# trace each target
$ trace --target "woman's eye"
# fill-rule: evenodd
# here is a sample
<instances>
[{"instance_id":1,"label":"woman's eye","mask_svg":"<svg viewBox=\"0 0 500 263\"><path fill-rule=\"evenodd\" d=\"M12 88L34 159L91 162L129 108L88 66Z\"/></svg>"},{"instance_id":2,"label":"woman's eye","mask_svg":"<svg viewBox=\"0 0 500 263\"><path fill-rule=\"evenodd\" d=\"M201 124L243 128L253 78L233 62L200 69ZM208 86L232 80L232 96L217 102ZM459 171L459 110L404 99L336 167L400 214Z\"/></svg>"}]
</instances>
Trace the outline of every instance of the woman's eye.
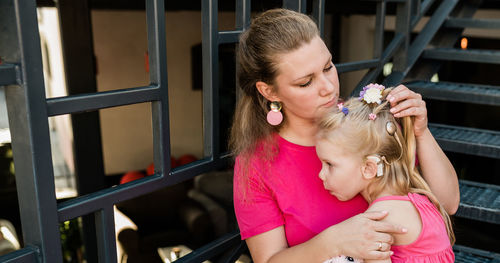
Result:
<instances>
[{"instance_id":1,"label":"woman's eye","mask_svg":"<svg viewBox=\"0 0 500 263\"><path fill-rule=\"evenodd\" d=\"M301 87L306 87L310 85L312 81L312 79L309 80L309 81L303 84L298 85Z\"/></svg>"},{"instance_id":2,"label":"woman's eye","mask_svg":"<svg viewBox=\"0 0 500 263\"><path fill-rule=\"evenodd\" d=\"M333 68L333 64L330 65L330 66L324 69L324 72L328 72L329 71Z\"/></svg>"}]
</instances>

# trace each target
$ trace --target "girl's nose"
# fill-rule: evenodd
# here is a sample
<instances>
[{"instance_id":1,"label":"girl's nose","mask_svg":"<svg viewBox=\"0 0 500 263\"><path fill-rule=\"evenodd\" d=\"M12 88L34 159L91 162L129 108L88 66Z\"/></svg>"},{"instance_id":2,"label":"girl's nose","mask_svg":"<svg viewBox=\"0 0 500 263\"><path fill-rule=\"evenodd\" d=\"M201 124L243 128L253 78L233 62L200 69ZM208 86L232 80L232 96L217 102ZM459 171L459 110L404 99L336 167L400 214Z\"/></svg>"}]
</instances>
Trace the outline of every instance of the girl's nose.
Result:
<instances>
[{"instance_id":1,"label":"girl's nose","mask_svg":"<svg viewBox=\"0 0 500 263\"><path fill-rule=\"evenodd\" d=\"M323 173L323 169L321 169L318 175L321 180L324 180L325 178Z\"/></svg>"}]
</instances>

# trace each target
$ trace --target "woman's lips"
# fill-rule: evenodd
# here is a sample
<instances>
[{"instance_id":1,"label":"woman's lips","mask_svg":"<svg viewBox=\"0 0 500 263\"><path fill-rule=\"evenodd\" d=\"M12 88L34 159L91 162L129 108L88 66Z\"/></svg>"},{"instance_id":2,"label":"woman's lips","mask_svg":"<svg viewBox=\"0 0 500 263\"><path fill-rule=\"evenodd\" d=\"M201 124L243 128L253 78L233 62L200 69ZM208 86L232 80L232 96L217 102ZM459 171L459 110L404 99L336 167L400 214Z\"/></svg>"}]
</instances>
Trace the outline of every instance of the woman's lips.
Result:
<instances>
[{"instance_id":1,"label":"woman's lips","mask_svg":"<svg viewBox=\"0 0 500 263\"><path fill-rule=\"evenodd\" d=\"M331 107L335 105L336 103L336 102L335 98L332 98L331 100L324 104L322 105L325 107Z\"/></svg>"}]
</instances>

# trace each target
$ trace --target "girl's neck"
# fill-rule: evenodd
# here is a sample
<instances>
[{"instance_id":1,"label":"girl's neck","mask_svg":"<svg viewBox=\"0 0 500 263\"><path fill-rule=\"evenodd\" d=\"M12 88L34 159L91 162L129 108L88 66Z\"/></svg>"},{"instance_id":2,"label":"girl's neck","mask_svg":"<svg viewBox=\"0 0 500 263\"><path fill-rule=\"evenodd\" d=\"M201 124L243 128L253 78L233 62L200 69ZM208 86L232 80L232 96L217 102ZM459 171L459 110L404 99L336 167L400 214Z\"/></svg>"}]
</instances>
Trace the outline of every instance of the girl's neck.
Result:
<instances>
[{"instance_id":1,"label":"girl's neck","mask_svg":"<svg viewBox=\"0 0 500 263\"><path fill-rule=\"evenodd\" d=\"M315 135L317 131L317 126L312 123L297 123L287 122L281 129L279 133L281 137L288 141L298 145L307 146L315 146Z\"/></svg>"},{"instance_id":2,"label":"girl's neck","mask_svg":"<svg viewBox=\"0 0 500 263\"><path fill-rule=\"evenodd\" d=\"M366 188L360 193L366 201L370 203L379 198L386 196L390 196L401 195L401 193L392 189L388 187L386 188L378 194L375 196L370 196L370 195L367 190L369 188Z\"/></svg>"}]
</instances>

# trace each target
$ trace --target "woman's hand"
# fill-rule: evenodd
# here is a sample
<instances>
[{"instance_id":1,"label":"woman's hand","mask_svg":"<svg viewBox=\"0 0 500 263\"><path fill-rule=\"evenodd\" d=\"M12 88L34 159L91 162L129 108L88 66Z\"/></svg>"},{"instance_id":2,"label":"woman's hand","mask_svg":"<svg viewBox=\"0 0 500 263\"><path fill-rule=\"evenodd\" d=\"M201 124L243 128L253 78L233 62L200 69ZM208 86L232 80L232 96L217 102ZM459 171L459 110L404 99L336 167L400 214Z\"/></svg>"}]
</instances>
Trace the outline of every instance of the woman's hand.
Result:
<instances>
[{"instance_id":1,"label":"woman's hand","mask_svg":"<svg viewBox=\"0 0 500 263\"><path fill-rule=\"evenodd\" d=\"M391 234L395 233L399 234L403 234L408 231L400 226L385 222L378 221L387 216L387 212L365 212L342 222L329 228L331 232L327 231L322 232L322 234L328 235L326 242L323 242L325 246L336 247L338 251L335 253L341 255L345 255L357 258L370 259L389 259L393 252L389 250L394 240Z\"/></svg>"},{"instance_id":2,"label":"woman's hand","mask_svg":"<svg viewBox=\"0 0 500 263\"><path fill-rule=\"evenodd\" d=\"M399 118L407 116L414 116L414 132L416 137L421 136L426 130L428 121L426 104L421 95L412 91L403 85L399 85L391 91L387 98L391 105L390 111L395 117Z\"/></svg>"}]
</instances>

